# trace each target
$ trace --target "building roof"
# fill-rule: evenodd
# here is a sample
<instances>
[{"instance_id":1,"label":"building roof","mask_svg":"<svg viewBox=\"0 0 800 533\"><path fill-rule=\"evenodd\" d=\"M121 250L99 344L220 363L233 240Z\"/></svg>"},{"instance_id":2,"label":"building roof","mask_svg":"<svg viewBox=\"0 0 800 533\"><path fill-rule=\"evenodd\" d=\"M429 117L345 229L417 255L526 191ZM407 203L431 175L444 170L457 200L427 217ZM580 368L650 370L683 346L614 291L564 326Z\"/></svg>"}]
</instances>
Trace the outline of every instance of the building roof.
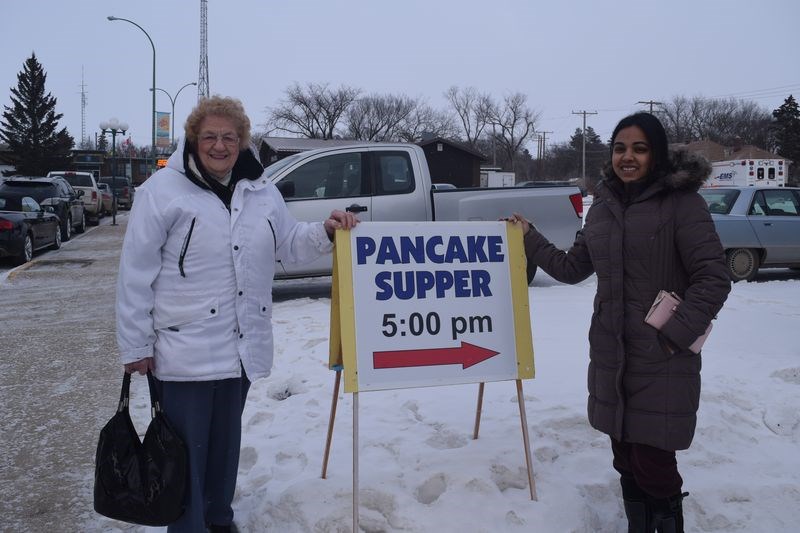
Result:
<instances>
[{"instance_id":1,"label":"building roof","mask_svg":"<svg viewBox=\"0 0 800 533\"><path fill-rule=\"evenodd\" d=\"M691 153L701 155L711 162L725 161L743 159L787 159L779 155L752 145L742 145L730 147L708 140L686 143L677 143L669 145L672 150L686 150Z\"/></svg>"},{"instance_id":2,"label":"building roof","mask_svg":"<svg viewBox=\"0 0 800 533\"><path fill-rule=\"evenodd\" d=\"M292 154L314 149L320 148L358 144L364 143L366 141L335 139L324 139L292 138L263 136L260 141L265 144L275 152L287 154Z\"/></svg>"},{"instance_id":3,"label":"building roof","mask_svg":"<svg viewBox=\"0 0 800 533\"><path fill-rule=\"evenodd\" d=\"M483 153L462 142L452 140L441 137L435 137L423 140L416 143L418 145L422 147L437 143L443 143L473 155L484 161L489 159Z\"/></svg>"}]
</instances>

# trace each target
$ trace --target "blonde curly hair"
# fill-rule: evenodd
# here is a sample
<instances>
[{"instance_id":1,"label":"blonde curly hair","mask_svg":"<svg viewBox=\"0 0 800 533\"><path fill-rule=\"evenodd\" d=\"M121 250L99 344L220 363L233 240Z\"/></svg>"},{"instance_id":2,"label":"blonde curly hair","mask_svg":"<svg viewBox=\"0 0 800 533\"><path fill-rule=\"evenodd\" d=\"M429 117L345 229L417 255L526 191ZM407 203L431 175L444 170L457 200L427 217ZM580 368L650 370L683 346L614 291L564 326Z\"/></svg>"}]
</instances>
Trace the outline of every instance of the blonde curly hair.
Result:
<instances>
[{"instance_id":1,"label":"blonde curly hair","mask_svg":"<svg viewBox=\"0 0 800 533\"><path fill-rule=\"evenodd\" d=\"M216 116L230 119L235 125L236 131L239 138L239 150L246 148L250 141L251 134L250 129L251 125L248 117L240 100L234 98L215 95L207 98L201 98L197 105L188 116L184 126L186 141L190 146L196 149L198 144L198 138L202 121L209 116Z\"/></svg>"}]
</instances>

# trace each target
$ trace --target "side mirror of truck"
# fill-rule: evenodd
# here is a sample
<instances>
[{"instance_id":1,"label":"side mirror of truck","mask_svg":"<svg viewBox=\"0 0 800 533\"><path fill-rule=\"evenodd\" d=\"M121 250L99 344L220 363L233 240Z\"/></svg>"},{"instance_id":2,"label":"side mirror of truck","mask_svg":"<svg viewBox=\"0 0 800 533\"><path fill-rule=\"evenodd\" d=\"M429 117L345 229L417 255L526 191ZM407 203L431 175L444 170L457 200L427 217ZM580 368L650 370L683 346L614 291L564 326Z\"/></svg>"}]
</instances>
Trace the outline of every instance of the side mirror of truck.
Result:
<instances>
[{"instance_id":1,"label":"side mirror of truck","mask_svg":"<svg viewBox=\"0 0 800 533\"><path fill-rule=\"evenodd\" d=\"M295 185L293 181L282 181L277 184L278 190L284 198L290 198L295 196Z\"/></svg>"}]
</instances>

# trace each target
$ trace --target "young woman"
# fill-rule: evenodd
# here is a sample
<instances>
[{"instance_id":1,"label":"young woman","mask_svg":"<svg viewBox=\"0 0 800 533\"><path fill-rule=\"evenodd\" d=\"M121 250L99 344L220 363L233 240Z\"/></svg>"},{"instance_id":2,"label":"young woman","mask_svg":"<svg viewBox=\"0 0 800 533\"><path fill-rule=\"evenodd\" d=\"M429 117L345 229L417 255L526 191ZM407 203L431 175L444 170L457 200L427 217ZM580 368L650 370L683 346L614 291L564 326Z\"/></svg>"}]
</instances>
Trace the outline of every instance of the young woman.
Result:
<instances>
[{"instance_id":1,"label":"young woman","mask_svg":"<svg viewBox=\"0 0 800 533\"><path fill-rule=\"evenodd\" d=\"M665 131L655 115L639 113L622 118L612 134L611 164L594 190L594 201L572 247L566 253L554 247L536 229L516 213L513 219L522 225L527 259L560 282L577 283L596 273L597 288L589 334L590 349L588 415L592 426L610 436L614 468L619 472L629 532L683 532L682 479L678 471L675 451L689 448L694 434L700 391L701 357L688 349L706 329L724 303L731 288L723 250L705 202L697 191L711 171L708 163L681 152L669 154ZM643 321L659 290L674 291L684 300L660 332Z\"/></svg>"}]
</instances>

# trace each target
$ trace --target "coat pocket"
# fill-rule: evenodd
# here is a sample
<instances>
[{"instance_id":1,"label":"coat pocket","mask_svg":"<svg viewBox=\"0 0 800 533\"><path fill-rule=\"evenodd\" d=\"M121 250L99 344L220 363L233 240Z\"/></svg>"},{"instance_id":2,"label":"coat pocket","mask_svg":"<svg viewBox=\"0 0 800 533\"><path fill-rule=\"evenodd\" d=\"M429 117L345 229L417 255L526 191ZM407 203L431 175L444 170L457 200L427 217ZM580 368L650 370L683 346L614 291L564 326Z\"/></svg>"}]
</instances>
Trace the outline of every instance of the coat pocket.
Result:
<instances>
[{"instance_id":1,"label":"coat pocket","mask_svg":"<svg viewBox=\"0 0 800 533\"><path fill-rule=\"evenodd\" d=\"M154 328L159 329L170 328L174 330L180 326L219 316L219 297L202 295L192 296L170 294L156 300L153 312Z\"/></svg>"}]
</instances>

